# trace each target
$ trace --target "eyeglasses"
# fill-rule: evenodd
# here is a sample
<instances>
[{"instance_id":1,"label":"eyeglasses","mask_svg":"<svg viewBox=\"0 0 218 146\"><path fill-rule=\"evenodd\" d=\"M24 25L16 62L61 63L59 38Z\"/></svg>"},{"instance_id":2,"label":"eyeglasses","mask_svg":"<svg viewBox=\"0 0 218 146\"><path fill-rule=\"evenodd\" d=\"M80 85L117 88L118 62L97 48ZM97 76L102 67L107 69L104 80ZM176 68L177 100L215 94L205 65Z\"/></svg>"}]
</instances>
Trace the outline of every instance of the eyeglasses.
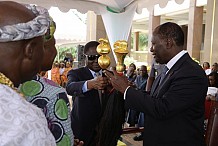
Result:
<instances>
[{"instance_id":1,"label":"eyeglasses","mask_svg":"<svg viewBox=\"0 0 218 146\"><path fill-rule=\"evenodd\" d=\"M88 59L88 60L92 61L99 58L101 56L99 55L85 55Z\"/></svg>"},{"instance_id":2,"label":"eyeglasses","mask_svg":"<svg viewBox=\"0 0 218 146\"><path fill-rule=\"evenodd\" d=\"M56 25L54 21L52 20L50 23L50 27L49 28L44 36L44 40L45 42L49 41L53 36L54 38L54 33L56 29ZM51 17L51 19L52 19L52 18Z\"/></svg>"}]
</instances>

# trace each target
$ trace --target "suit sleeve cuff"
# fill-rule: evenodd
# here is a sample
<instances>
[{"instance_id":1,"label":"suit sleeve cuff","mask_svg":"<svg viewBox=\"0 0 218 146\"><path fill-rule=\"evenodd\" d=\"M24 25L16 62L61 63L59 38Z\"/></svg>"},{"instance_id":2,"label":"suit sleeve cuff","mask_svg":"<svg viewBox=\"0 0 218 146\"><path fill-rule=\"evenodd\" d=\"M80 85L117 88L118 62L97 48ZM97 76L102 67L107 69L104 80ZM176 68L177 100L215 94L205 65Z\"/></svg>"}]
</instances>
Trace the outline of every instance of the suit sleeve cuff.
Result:
<instances>
[{"instance_id":1,"label":"suit sleeve cuff","mask_svg":"<svg viewBox=\"0 0 218 146\"><path fill-rule=\"evenodd\" d=\"M126 98L126 93L130 86L129 86L125 89L124 96L124 101Z\"/></svg>"},{"instance_id":2,"label":"suit sleeve cuff","mask_svg":"<svg viewBox=\"0 0 218 146\"><path fill-rule=\"evenodd\" d=\"M88 91L87 85L87 82L86 80L82 87L83 94L84 93Z\"/></svg>"}]
</instances>

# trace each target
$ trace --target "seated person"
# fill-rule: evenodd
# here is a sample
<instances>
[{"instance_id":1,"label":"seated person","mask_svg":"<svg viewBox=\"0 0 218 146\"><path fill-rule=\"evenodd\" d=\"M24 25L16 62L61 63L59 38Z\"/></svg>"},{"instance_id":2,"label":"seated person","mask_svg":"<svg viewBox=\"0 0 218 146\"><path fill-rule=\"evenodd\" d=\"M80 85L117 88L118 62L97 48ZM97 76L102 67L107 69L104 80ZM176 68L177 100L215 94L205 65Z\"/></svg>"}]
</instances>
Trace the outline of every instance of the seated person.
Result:
<instances>
[{"instance_id":1,"label":"seated person","mask_svg":"<svg viewBox=\"0 0 218 146\"><path fill-rule=\"evenodd\" d=\"M218 73L216 72L211 72L208 76L209 83L208 92L206 99L207 100L217 100L217 99L216 95L217 97L218 85Z\"/></svg>"},{"instance_id":2,"label":"seated person","mask_svg":"<svg viewBox=\"0 0 218 146\"><path fill-rule=\"evenodd\" d=\"M127 77L129 82L133 84L133 83L135 80L137 76L135 72L136 68L135 64L131 63L129 66L129 67L126 74Z\"/></svg>"},{"instance_id":3,"label":"seated person","mask_svg":"<svg viewBox=\"0 0 218 146\"><path fill-rule=\"evenodd\" d=\"M204 120L205 124L204 122L205 130L206 130L208 120L210 113L211 104L211 100L216 100L217 102L218 98L218 73L216 72L212 72L208 75L209 85L206 98L205 105L205 122Z\"/></svg>"},{"instance_id":4,"label":"seated person","mask_svg":"<svg viewBox=\"0 0 218 146\"><path fill-rule=\"evenodd\" d=\"M215 62L212 66L211 68L211 72L218 72L218 63Z\"/></svg>"},{"instance_id":5,"label":"seated person","mask_svg":"<svg viewBox=\"0 0 218 146\"><path fill-rule=\"evenodd\" d=\"M211 71L209 62L204 62L202 67L204 70L207 76L208 75L212 72Z\"/></svg>"}]
</instances>

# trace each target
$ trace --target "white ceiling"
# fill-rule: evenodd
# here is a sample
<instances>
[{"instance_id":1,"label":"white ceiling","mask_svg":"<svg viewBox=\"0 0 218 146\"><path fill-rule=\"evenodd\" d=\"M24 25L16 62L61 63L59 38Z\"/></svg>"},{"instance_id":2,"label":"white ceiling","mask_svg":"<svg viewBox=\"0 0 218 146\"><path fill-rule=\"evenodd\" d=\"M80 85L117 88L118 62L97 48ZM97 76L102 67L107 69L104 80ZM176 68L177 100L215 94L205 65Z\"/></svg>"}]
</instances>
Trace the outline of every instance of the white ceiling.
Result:
<instances>
[{"instance_id":1,"label":"white ceiling","mask_svg":"<svg viewBox=\"0 0 218 146\"><path fill-rule=\"evenodd\" d=\"M89 1L101 4L106 6L110 6L109 7L121 10L130 4L134 1L138 1L136 0L79 0L82 1Z\"/></svg>"},{"instance_id":2,"label":"white ceiling","mask_svg":"<svg viewBox=\"0 0 218 146\"><path fill-rule=\"evenodd\" d=\"M162 7L165 7L168 1L172 1L170 0L12 0L15 1L23 3L36 4L44 7L49 8L52 6L58 7L60 10L66 12L70 10L68 9L76 9L81 12L84 13L85 13L89 10L94 11L99 15L102 8L105 9L106 5L107 6L113 9L122 11L124 9L133 3L137 3L137 7L136 11L139 13L141 12L143 8L153 9L154 5L159 4L161 8ZM175 2L179 4L183 3L184 0L174 0ZM0 1L4 1L5 0L0 0Z\"/></svg>"},{"instance_id":3,"label":"white ceiling","mask_svg":"<svg viewBox=\"0 0 218 146\"><path fill-rule=\"evenodd\" d=\"M166 8L167 4L172 3L178 4L182 6L186 3L189 3L189 0L13 0L21 3L25 3L36 4L45 7L49 9L52 6L57 7L63 12L67 12L71 9L77 9L80 13L85 13L90 10L93 11L97 14L101 14L102 10L106 10L106 6L116 11L121 11L130 6L131 4L136 3L137 7L136 11L137 13L141 13L143 9L143 8L147 8L147 10L151 11L153 10L155 5L159 4L160 9L165 7L164 11L169 9L170 8ZM168 14L161 14L161 22L172 21L182 25L187 24L188 20L188 9L184 9L184 8L180 9L177 5L176 7L177 13L174 13L170 15ZM146 28L148 28L148 16L142 16L142 18L133 21L133 25L132 30L135 31L145 31L146 33ZM208 1L206 0L197 0L197 5L202 3L200 2L204 1Z\"/></svg>"}]
</instances>

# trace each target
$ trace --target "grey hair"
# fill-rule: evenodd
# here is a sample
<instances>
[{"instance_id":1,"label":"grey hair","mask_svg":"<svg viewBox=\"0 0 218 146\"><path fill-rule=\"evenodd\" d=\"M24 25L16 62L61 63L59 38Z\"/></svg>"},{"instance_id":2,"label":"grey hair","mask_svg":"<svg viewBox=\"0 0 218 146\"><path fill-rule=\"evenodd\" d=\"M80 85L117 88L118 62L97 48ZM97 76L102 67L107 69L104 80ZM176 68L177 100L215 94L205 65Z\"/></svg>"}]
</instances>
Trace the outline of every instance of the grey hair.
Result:
<instances>
[{"instance_id":1,"label":"grey hair","mask_svg":"<svg viewBox=\"0 0 218 146\"><path fill-rule=\"evenodd\" d=\"M35 37L42 36L46 33L49 26L51 20L49 16L48 10L42 7L33 5L29 5L25 4L24 6L33 12L36 16L34 19L28 22L24 23L20 23L12 25L8 25L1 27L0 28L0 42L6 42L23 40L30 39Z\"/></svg>"}]
</instances>

